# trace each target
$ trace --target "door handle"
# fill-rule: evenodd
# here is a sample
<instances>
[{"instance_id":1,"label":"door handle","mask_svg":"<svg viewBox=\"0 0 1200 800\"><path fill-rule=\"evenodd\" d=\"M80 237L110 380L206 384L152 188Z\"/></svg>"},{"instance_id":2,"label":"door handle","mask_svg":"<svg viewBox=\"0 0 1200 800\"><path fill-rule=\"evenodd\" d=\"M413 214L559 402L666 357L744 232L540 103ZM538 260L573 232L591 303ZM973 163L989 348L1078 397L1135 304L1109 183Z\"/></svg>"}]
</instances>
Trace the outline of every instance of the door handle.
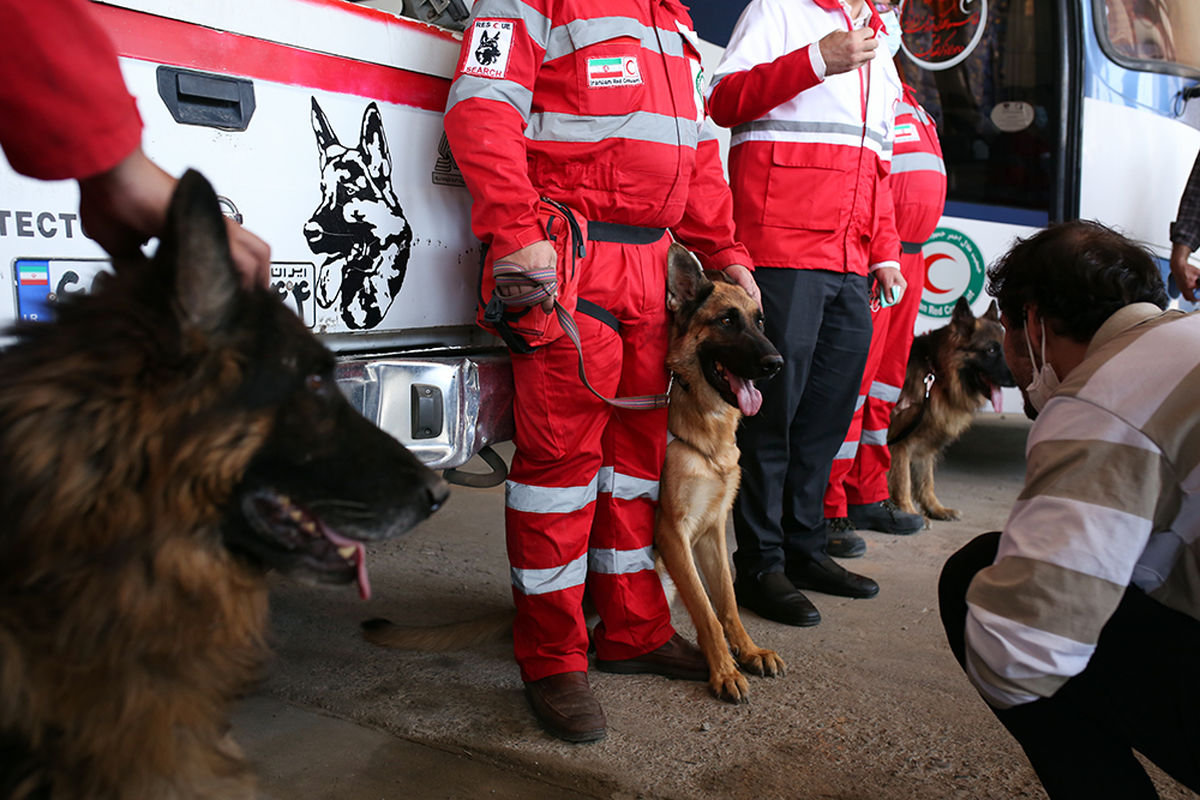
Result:
<instances>
[{"instance_id":1,"label":"door handle","mask_svg":"<svg viewBox=\"0 0 1200 800\"><path fill-rule=\"evenodd\" d=\"M255 110L254 88L252 80L159 65L156 72L158 92L174 119L181 124L201 125L231 131L245 131Z\"/></svg>"}]
</instances>

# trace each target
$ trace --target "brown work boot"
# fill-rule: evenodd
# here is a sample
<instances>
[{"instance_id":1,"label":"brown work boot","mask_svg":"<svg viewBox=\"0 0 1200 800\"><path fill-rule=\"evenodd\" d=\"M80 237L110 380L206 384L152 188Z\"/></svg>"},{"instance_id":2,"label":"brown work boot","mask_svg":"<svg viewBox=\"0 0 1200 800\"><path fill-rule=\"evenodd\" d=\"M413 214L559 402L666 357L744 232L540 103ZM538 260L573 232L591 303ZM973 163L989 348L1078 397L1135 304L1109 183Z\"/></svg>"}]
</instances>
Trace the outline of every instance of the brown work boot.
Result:
<instances>
[{"instance_id":1,"label":"brown work boot","mask_svg":"<svg viewBox=\"0 0 1200 800\"><path fill-rule=\"evenodd\" d=\"M641 656L629 659L606 661L597 659L596 665L601 671L626 674L643 673L655 674L674 679L708 681L709 671L705 657L701 651L676 632L667 642L658 648Z\"/></svg>"},{"instance_id":2,"label":"brown work boot","mask_svg":"<svg viewBox=\"0 0 1200 800\"><path fill-rule=\"evenodd\" d=\"M526 695L536 718L546 731L556 737L569 742L580 743L600 740L606 736L606 718L590 687L585 672L567 672L524 683Z\"/></svg>"}]
</instances>

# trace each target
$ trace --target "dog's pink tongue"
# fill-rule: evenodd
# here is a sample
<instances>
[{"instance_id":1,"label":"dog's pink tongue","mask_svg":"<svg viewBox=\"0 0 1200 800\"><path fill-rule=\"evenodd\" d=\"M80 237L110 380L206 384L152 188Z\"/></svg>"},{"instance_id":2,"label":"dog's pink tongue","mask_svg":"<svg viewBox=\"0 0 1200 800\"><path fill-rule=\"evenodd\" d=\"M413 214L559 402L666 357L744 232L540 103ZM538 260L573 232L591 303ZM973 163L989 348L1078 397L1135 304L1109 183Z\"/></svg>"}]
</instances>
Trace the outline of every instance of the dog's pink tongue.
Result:
<instances>
[{"instance_id":1,"label":"dog's pink tongue","mask_svg":"<svg viewBox=\"0 0 1200 800\"><path fill-rule=\"evenodd\" d=\"M1002 390L1000 386L993 385L991 388L991 402L993 409L996 413L1000 413L1002 409Z\"/></svg>"},{"instance_id":2,"label":"dog's pink tongue","mask_svg":"<svg viewBox=\"0 0 1200 800\"><path fill-rule=\"evenodd\" d=\"M736 394L740 411L746 416L752 416L760 410L762 403L762 398L761 394L752 382L735 376L729 376L730 383Z\"/></svg>"},{"instance_id":3,"label":"dog's pink tongue","mask_svg":"<svg viewBox=\"0 0 1200 800\"><path fill-rule=\"evenodd\" d=\"M345 538L335 533L326 527L322 526L322 532L334 545L340 548L345 547L352 547L355 551L354 557L357 573L357 582L361 599L369 600L371 596L371 588L366 563L365 547L362 542Z\"/></svg>"}]
</instances>

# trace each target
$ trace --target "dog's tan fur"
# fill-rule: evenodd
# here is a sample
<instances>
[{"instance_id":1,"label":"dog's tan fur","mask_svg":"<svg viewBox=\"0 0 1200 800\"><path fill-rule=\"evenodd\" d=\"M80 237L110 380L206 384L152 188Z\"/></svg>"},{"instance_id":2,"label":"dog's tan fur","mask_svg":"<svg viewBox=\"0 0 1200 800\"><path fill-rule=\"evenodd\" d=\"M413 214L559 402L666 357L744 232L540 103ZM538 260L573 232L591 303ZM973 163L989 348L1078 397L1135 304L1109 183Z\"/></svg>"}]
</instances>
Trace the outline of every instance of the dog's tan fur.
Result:
<instances>
[{"instance_id":1,"label":"dog's tan fur","mask_svg":"<svg viewBox=\"0 0 1200 800\"><path fill-rule=\"evenodd\" d=\"M743 413L715 390L702 372L699 355L707 340L725 326L713 324L722 315L736 314L748 323L743 331L753 330L762 313L753 299L741 288L727 282L715 281L706 299L694 311L686 307L692 301L679 276L690 271L699 276L699 267L683 248L675 244L670 253L668 306L677 316L666 364L675 377L670 396L668 428L674 438L669 442L660 484L660 499L655 536L658 557L674 583L696 627L698 643L708 663L710 688L716 696L735 702L746 700L749 686L737 665L762 676L783 675L786 663L773 651L756 646L742 624L734 592L726 534L726 522L740 483L739 454L735 434ZM701 582L697 564L707 581L712 601Z\"/></svg>"},{"instance_id":2,"label":"dog's tan fur","mask_svg":"<svg viewBox=\"0 0 1200 800\"><path fill-rule=\"evenodd\" d=\"M892 461L888 477L890 495L902 511L917 514L917 503L928 517L939 520L957 520L960 512L942 505L934 493L934 469L943 451L969 428L977 412L994 386L1013 386L1012 377L1004 363L1002 354L1003 330L994 301L982 317L974 317L965 301L960 300L948 325L915 338L908 363L905 382L889 425L889 441L906 431L918 417L921 421L910 433L890 446ZM931 373L934 379L925 402L925 379Z\"/></svg>"}]
</instances>

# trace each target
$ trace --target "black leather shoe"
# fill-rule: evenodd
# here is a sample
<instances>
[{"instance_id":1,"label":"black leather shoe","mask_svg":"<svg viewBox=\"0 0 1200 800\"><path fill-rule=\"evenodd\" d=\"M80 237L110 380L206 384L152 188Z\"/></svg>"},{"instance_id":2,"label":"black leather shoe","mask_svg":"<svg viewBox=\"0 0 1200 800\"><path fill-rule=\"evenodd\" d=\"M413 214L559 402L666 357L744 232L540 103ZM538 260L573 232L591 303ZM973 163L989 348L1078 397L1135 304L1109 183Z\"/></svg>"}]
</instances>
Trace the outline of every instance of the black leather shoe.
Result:
<instances>
[{"instance_id":1,"label":"black leather shoe","mask_svg":"<svg viewBox=\"0 0 1200 800\"><path fill-rule=\"evenodd\" d=\"M848 506L848 516L852 525L858 530L872 530L895 535L911 535L925 528L926 521L923 515L905 512L900 509L890 497L878 502L859 505Z\"/></svg>"},{"instance_id":2,"label":"black leather shoe","mask_svg":"<svg viewBox=\"0 0 1200 800\"><path fill-rule=\"evenodd\" d=\"M592 692L585 672L568 672L525 683L526 695L535 716L546 731L558 738L573 743L591 742L604 738L606 734L606 717Z\"/></svg>"},{"instance_id":3,"label":"black leather shoe","mask_svg":"<svg viewBox=\"0 0 1200 800\"><path fill-rule=\"evenodd\" d=\"M601 671L623 674L655 674L674 679L707 681L709 677L709 670L707 662L701 651L676 632L668 641L658 648L639 657L620 660L596 660L596 667Z\"/></svg>"},{"instance_id":4,"label":"black leather shoe","mask_svg":"<svg viewBox=\"0 0 1200 800\"><path fill-rule=\"evenodd\" d=\"M866 543L855 531L853 523L846 517L826 519L826 554L838 558L850 558L859 557L865 554L867 548Z\"/></svg>"},{"instance_id":5,"label":"black leather shoe","mask_svg":"<svg viewBox=\"0 0 1200 800\"><path fill-rule=\"evenodd\" d=\"M816 591L833 595L856 598L872 598L879 592L879 586L874 580L848 571L827 556L819 556L816 558L788 564L785 571L788 578L795 587L802 589Z\"/></svg>"},{"instance_id":6,"label":"black leather shoe","mask_svg":"<svg viewBox=\"0 0 1200 800\"><path fill-rule=\"evenodd\" d=\"M801 627L817 626L821 618L818 610L788 579L783 573L774 572L755 577L738 578L735 584L735 593L739 604L748 608L764 618L785 624Z\"/></svg>"}]
</instances>

